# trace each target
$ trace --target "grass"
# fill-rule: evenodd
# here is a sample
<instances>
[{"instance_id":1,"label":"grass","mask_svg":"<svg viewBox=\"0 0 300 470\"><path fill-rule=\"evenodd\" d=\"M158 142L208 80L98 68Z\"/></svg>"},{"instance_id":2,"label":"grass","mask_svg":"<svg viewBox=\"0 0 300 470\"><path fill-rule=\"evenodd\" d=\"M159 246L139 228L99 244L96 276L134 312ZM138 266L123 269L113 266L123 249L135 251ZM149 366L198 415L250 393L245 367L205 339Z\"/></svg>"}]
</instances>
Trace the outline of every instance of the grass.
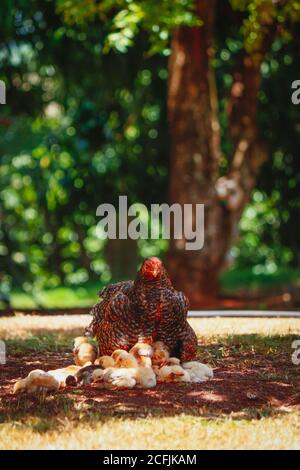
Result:
<instances>
[{"instance_id":1,"label":"grass","mask_svg":"<svg viewBox=\"0 0 300 470\"><path fill-rule=\"evenodd\" d=\"M6 347L9 354L15 356L21 356L21 355L34 352L35 353L39 353L56 352L61 351L70 350L72 343L72 336L61 333L55 334L49 334L38 336L33 335L29 337L22 340L18 339L6 339Z\"/></svg>"},{"instance_id":2,"label":"grass","mask_svg":"<svg viewBox=\"0 0 300 470\"><path fill-rule=\"evenodd\" d=\"M252 269L246 268L248 269L232 269L223 273L221 276L221 285L224 292L233 294L237 290L241 290L254 291L273 288L289 285L295 283L300 283L300 269L284 268L280 268L272 273L255 273Z\"/></svg>"},{"instance_id":3,"label":"grass","mask_svg":"<svg viewBox=\"0 0 300 470\"><path fill-rule=\"evenodd\" d=\"M16 309L29 309L37 308L39 304L44 308L61 308L88 307L94 304L97 300L97 294L101 287L99 282L89 282L82 285L69 287L63 286L47 290L41 290L36 292L34 296L23 292L20 289L12 291L11 298L12 307ZM221 276L221 285L224 292L230 295L238 291L251 291L256 292L260 289L278 288L278 286L300 282L300 269L286 269L282 268L271 274L262 273L256 274L250 269L233 269L226 272Z\"/></svg>"},{"instance_id":4,"label":"grass","mask_svg":"<svg viewBox=\"0 0 300 470\"><path fill-rule=\"evenodd\" d=\"M100 289L99 283L90 282L82 285L69 287L63 286L47 290L41 290L36 292L34 296L23 292L20 290L13 290L11 296L12 307L18 309L27 309L36 308L40 306L44 308L59 308L88 307L94 304L97 300L97 294Z\"/></svg>"},{"instance_id":5,"label":"grass","mask_svg":"<svg viewBox=\"0 0 300 470\"><path fill-rule=\"evenodd\" d=\"M193 410L185 410L179 414L174 411L166 410L158 406L150 411L146 408L130 411L123 410L121 405L100 410L76 389L64 394L41 396L35 401L29 396L19 397L10 408L0 401L0 449L172 449L300 449L300 410L295 408L284 409L267 406L260 408L252 406L230 414L223 414L212 407ZM255 319L209 318L207 319L192 319L191 323L199 336L201 345L199 351L204 360L215 365L222 364L228 356L238 352L247 359L262 354L268 359L286 352L290 353L291 340L300 336L300 319ZM29 353L44 354L48 352L66 351L70 349L73 337L81 332L90 319L87 315L35 317L19 315L11 318L0 318L0 338L6 339L8 354L20 356ZM268 374L262 373L260 378L262 382L291 379L290 373L283 371L281 376L273 372ZM295 375L300 373L297 368Z\"/></svg>"},{"instance_id":6,"label":"grass","mask_svg":"<svg viewBox=\"0 0 300 470\"><path fill-rule=\"evenodd\" d=\"M102 415L90 414L88 419L80 419L80 415L60 418L38 417L29 417L25 423L21 421L15 421L0 427L0 449L96 449L232 449L300 449L300 413L288 413L278 417L263 417L258 420L235 419L235 416L217 419L207 419L186 414L170 417L150 417L146 419L114 418L103 419Z\"/></svg>"}]
</instances>

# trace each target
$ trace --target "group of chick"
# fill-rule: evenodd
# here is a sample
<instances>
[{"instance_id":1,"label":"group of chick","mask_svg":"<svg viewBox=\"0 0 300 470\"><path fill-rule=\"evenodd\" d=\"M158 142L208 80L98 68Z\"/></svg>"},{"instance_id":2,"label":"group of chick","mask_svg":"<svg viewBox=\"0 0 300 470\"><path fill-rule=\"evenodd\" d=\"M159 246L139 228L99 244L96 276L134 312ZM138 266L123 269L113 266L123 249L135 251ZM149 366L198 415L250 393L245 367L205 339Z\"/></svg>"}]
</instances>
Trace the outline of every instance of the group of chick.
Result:
<instances>
[{"instance_id":1,"label":"group of chick","mask_svg":"<svg viewBox=\"0 0 300 470\"><path fill-rule=\"evenodd\" d=\"M213 377L213 370L208 366L197 361L191 361L180 364L180 360L175 357L171 357L166 346L160 340L152 344L139 342L133 346L129 352L121 349L115 350L111 356L105 356L97 357L97 349L84 337L75 338L73 351L75 364L62 368L48 371L34 370L24 379L17 381L14 386L14 393L26 392L31 393L49 391L54 391L67 386L87 385L92 384L97 388L120 389L131 389L135 386L146 389L155 387L157 383L168 382L177 382L198 383L206 381Z\"/></svg>"}]
</instances>

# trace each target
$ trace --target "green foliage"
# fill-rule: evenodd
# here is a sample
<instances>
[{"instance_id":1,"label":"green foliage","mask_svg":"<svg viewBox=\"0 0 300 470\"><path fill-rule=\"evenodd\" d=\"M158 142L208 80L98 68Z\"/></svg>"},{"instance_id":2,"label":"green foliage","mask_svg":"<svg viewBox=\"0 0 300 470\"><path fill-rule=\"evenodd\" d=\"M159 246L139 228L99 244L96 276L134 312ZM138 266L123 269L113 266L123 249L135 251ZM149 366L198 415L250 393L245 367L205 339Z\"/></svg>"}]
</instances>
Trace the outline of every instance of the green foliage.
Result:
<instances>
[{"instance_id":1,"label":"green foliage","mask_svg":"<svg viewBox=\"0 0 300 470\"><path fill-rule=\"evenodd\" d=\"M152 202L165 202L167 198L169 141L167 124L166 97L170 36L175 27L200 25L191 0L138 1L108 0L97 2L93 0L18 1L5 0L1 5L0 32L0 76L7 84L8 104L0 107L0 263L0 293L6 295L12 285L23 291L33 293L35 305L56 304L44 292L63 283L69 286L84 285L89 280L110 281L111 273L106 261L104 243L96 237L96 208L102 201L117 204L118 194L128 194L130 203L138 201L148 205ZM221 173L229 168L232 148L227 136L227 104L236 61L243 47L255 52L269 28L276 30L276 38L262 65L262 85L259 97L258 122L264 138L268 144L270 157L261 174L257 188L241 220L241 238L230 254L238 268L246 269L252 267L255 272L274 274L285 266L296 266L299 262L299 196L300 168L297 156L299 147L299 107L291 105L289 84L298 77L300 63L297 42L287 41L289 32L298 32L299 1L276 2L257 0L232 1L232 5L239 11L233 22L225 21L222 15L217 14L214 67L218 84L222 141ZM167 249L167 241L140 240L139 255L164 254ZM76 298L71 301L82 306L88 297Z\"/></svg>"},{"instance_id":2,"label":"green foliage","mask_svg":"<svg viewBox=\"0 0 300 470\"><path fill-rule=\"evenodd\" d=\"M283 219L290 217L288 211L282 214L278 205L278 201L280 197L280 193L274 190L270 197L258 190L253 192L251 203L246 208L242 216L240 223L240 241L237 247L232 248L233 254L237 257L239 267L249 266L250 259L256 273L265 272L271 274L275 272L280 267L289 265L293 259L293 253L290 247L282 246L279 229L282 223L287 221Z\"/></svg>"},{"instance_id":3,"label":"green foliage","mask_svg":"<svg viewBox=\"0 0 300 470\"><path fill-rule=\"evenodd\" d=\"M154 0L106 0L99 2L95 0L57 0L57 10L63 14L65 21L69 24L81 24L98 19L109 24L110 32L107 37L105 45L105 51L114 48L120 52L127 52L128 48L133 45L138 33L142 30L147 32L150 45L150 54L160 52L169 54L168 43L172 31L179 26L200 26L202 22L195 12L196 0L165 0L158 2ZM300 0L277 1L267 0L230 0L233 9L240 11L244 14L240 26L244 39L245 47L250 53L260 49L265 37L271 30L281 35L283 39L288 40L292 38L291 25L297 23L300 18Z\"/></svg>"},{"instance_id":4,"label":"green foliage","mask_svg":"<svg viewBox=\"0 0 300 470\"><path fill-rule=\"evenodd\" d=\"M57 0L57 11L64 14L64 20L69 24L82 24L88 21L98 19L109 24L109 28L111 31L107 36L104 49L106 51L113 48L120 52L127 52L128 48L133 45L136 38L141 30L146 31L150 45L149 54L161 52L167 56L169 52L168 45L170 34L176 27L183 26L193 26L200 25L201 21L197 17L194 12L195 6L193 0L163 0L158 2L157 0L142 0L138 1L128 0L106 0L99 2L96 0Z\"/></svg>"},{"instance_id":5,"label":"green foliage","mask_svg":"<svg viewBox=\"0 0 300 470\"><path fill-rule=\"evenodd\" d=\"M103 56L106 29L92 24L88 29L65 27L53 10L53 4L44 4L37 0L29 7L20 5L12 11L18 24L29 26L21 31L12 25L2 46L1 64L6 72L5 78L11 98L7 106L0 108L4 121L8 120L8 126L0 126L1 154L0 176L3 183L0 192L1 211L0 245L1 265L9 268L1 269L1 292L8 292L10 284L21 286L27 293L35 284L36 298L42 286L55 287L63 282L74 285L83 283L89 278L99 277L106 283L110 278L110 272L104 258L104 243L96 237L96 207L103 202L117 203L118 194L128 194L130 203L138 200L147 204L154 200L163 201L166 196L165 180L167 175L168 149L166 125L165 94L167 73L164 58L143 59L144 43L129 52L126 60L114 53ZM148 243L142 243L141 251L149 250ZM138 177L144 173L143 185ZM14 44L13 53L7 45Z\"/></svg>"},{"instance_id":6,"label":"green foliage","mask_svg":"<svg viewBox=\"0 0 300 470\"><path fill-rule=\"evenodd\" d=\"M300 4L299 0L278 1L268 0L230 0L233 8L247 14L243 22L241 30L244 36L246 49L250 52L260 49L264 39L271 29L275 33L279 33L284 40L288 40L292 38L291 29L291 25L299 21L300 17Z\"/></svg>"}]
</instances>

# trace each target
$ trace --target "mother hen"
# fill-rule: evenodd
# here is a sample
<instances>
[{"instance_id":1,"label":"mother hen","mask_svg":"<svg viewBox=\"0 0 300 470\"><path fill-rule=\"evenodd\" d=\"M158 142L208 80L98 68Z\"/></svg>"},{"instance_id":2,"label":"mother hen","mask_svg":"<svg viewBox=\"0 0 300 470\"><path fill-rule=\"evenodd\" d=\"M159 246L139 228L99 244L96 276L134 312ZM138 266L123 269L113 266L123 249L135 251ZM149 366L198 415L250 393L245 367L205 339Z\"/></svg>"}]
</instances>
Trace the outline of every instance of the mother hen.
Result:
<instances>
[{"instance_id":1,"label":"mother hen","mask_svg":"<svg viewBox=\"0 0 300 470\"><path fill-rule=\"evenodd\" d=\"M90 334L97 336L100 355L109 355L116 349L122 348L128 350L139 341L149 342L160 341L164 342L172 355L176 355L183 361L188 361L195 358L197 347L197 339L195 333L187 321L188 301L184 294L175 290L161 260L155 257L145 259L135 281L126 281L110 285L98 293L102 300L94 306L91 312L93 319L87 330Z\"/></svg>"}]
</instances>

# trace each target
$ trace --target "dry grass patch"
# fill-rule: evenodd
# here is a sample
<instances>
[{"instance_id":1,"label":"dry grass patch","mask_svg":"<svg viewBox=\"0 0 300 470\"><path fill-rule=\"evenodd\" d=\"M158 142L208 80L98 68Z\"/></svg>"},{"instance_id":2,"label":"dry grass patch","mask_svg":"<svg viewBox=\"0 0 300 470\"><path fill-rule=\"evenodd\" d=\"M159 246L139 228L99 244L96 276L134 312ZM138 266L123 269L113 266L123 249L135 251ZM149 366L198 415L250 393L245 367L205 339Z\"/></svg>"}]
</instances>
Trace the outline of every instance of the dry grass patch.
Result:
<instances>
[{"instance_id":1,"label":"dry grass patch","mask_svg":"<svg viewBox=\"0 0 300 470\"><path fill-rule=\"evenodd\" d=\"M225 419L220 418L211 420L183 414L178 416L141 419L131 419L111 418L104 421L91 419L91 424L85 423L75 423L62 416L56 423L56 429L49 430L49 421L29 417L26 426L18 421L5 424L0 426L0 449L179 449L300 449L300 414L295 412L276 417L249 420L237 419L233 416Z\"/></svg>"}]
</instances>

